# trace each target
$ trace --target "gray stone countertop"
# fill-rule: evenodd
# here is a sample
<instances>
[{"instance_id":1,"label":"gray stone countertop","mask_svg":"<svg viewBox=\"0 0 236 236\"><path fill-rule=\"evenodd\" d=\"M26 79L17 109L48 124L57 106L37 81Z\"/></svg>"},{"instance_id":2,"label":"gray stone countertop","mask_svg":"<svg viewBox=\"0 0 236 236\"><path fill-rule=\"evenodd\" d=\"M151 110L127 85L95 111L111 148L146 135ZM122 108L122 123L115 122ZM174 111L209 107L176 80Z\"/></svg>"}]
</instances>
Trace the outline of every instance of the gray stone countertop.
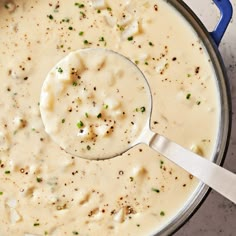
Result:
<instances>
[{"instance_id":1,"label":"gray stone countertop","mask_svg":"<svg viewBox=\"0 0 236 236\"><path fill-rule=\"evenodd\" d=\"M236 205L231 202L212 190L207 198L200 208L194 215L174 236L236 236ZM233 108L233 118L230 144L224 165L225 168L235 173L236 173L236 0L231 0L235 11L233 18L221 43L219 48L226 67L230 82ZM219 18L219 12L211 0L184 0L189 5L202 21L209 31L212 31L217 23ZM236 186L231 186L235 188Z\"/></svg>"}]
</instances>

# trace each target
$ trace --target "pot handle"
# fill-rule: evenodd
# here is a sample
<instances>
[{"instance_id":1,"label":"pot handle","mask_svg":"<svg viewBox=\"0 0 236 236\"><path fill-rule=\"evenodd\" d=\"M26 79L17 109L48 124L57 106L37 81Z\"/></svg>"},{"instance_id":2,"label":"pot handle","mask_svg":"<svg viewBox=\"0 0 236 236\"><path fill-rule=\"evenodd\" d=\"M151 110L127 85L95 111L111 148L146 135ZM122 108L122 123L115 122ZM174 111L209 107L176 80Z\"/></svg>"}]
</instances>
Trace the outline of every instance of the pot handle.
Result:
<instances>
[{"instance_id":1,"label":"pot handle","mask_svg":"<svg viewBox=\"0 0 236 236\"><path fill-rule=\"evenodd\" d=\"M217 46L219 46L220 43L229 24L232 17L233 11L232 5L229 0L214 0L214 2L219 9L221 15L220 20L213 32L210 33Z\"/></svg>"}]
</instances>

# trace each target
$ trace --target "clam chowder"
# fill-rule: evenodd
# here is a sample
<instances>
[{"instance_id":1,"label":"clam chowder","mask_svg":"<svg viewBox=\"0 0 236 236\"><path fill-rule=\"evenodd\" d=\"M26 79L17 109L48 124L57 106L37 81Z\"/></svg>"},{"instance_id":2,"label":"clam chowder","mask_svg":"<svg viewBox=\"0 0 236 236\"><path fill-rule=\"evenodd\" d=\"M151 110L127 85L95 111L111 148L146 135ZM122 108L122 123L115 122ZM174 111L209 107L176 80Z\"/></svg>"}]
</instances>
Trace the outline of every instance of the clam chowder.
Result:
<instances>
[{"instance_id":1,"label":"clam chowder","mask_svg":"<svg viewBox=\"0 0 236 236\"><path fill-rule=\"evenodd\" d=\"M132 84L127 81L126 94L136 93L142 103L132 101L128 104L122 104L110 97L106 87L114 83L113 76L122 77L126 73L133 73L130 68L117 62L117 69L111 76L109 70L103 70L99 54L91 57L85 55L82 60L90 70L79 71L81 61L75 59L77 51L86 48L105 48L125 56L138 66L148 80L152 92L153 104L150 124L152 130L209 159L214 155L219 123L219 102L216 80L212 64L204 46L189 24L170 4L163 0L72 0L0 0L0 192L0 236L68 236L72 235L89 236L99 235L106 236L116 235L133 236L152 235L159 231L180 213L190 199L198 185L198 180L145 145L138 145L116 158L104 161L85 160L63 151L69 147L63 138L72 132L79 139L83 134L89 140L79 146L86 156L96 155L95 147L92 141L97 134L105 140L108 153L114 146L113 133L118 135L124 133L119 124L119 120L123 119L127 112L134 116L133 124L127 124L128 130L138 136L140 128L135 119L148 115L147 101L143 97L143 88L139 87L139 82ZM96 71L96 83L87 80L92 67ZM78 90L83 76L85 85L83 91ZM83 98L91 96L91 103L87 104L83 103ZM61 60L66 57L68 62L67 67ZM106 154L102 151L97 153L98 158ZM104 121L108 115L111 121ZM95 92L101 91L97 97ZM64 77L65 73L70 76Z\"/></svg>"}]
</instances>

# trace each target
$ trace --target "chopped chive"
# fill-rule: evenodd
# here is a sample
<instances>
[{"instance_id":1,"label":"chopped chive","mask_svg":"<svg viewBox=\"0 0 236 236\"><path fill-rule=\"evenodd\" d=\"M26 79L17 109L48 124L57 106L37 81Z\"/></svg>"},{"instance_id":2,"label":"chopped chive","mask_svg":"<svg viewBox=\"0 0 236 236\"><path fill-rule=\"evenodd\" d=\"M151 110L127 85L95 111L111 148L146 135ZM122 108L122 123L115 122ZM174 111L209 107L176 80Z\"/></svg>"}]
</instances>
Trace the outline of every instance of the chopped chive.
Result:
<instances>
[{"instance_id":1,"label":"chopped chive","mask_svg":"<svg viewBox=\"0 0 236 236\"><path fill-rule=\"evenodd\" d=\"M130 181L133 182L134 180L134 178L132 177L130 177Z\"/></svg>"},{"instance_id":2,"label":"chopped chive","mask_svg":"<svg viewBox=\"0 0 236 236\"><path fill-rule=\"evenodd\" d=\"M8 170L4 172L6 173L4 174L8 174L12 173Z\"/></svg>"},{"instance_id":3,"label":"chopped chive","mask_svg":"<svg viewBox=\"0 0 236 236\"><path fill-rule=\"evenodd\" d=\"M117 23L117 27L118 27L120 31L124 31L124 27L123 27L118 24Z\"/></svg>"},{"instance_id":4,"label":"chopped chive","mask_svg":"<svg viewBox=\"0 0 236 236\"><path fill-rule=\"evenodd\" d=\"M3 192L0 192L0 195L3 195Z\"/></svg>"},{"instance_id":5,"label":"chopped chive","mask_svg":"<svg viewBox=\"0 0 236 236\"><path fill-rule=\"evenodd\" d=\"M99 40L100 42L104 42L105 41L104 37L100 37Z\"/></svg>"},{"instance_id":6,"label":"chopped chive","mask_svg":"<svg viewBox=\"0 0 236 236\"><path fill-rule=\"evenodd\" d=\"M197 105L200 105L201 103L201 101L197 101Z\"/></svg>"},{"instance_id":7,"label":"chopped chive","mask_svg":"<svg viewBox=\"0 0 236 236\"><path fill-rule=\"evenodd\" d=\"M124 31L124 27L120 26L120 31Z\"/></svg>"},{"instance_id":8,"label":"chopped chive","mask_svg":"<svg viewBox=\"0 0 236 236\"><path fill-rule=\"evenodd\" d=\"M107 8L108 11L112 11L112 8L108 7Z\"/></svg>"},{"instance_id":9,"label":"chopped chive","mask_svg":"<svg viewBox=\"0 0 236 236\"><path fill-rule=\"evenodd\" d=\"M140 110L143 114L146 110L146 108L145 107L141 107Z\"/></svg>"},{"instance_id":10,"label":"chopped chive","mask_svg":"<svg viewBox=\"0 0 236 236\"><path fill-rule=\"evenodd\" d=\"M97 118L101 118L102 116L102 114L100 112L97 116Z\"/></svg>"},{"instance_id":11,"label":"chopped chive","mask_svg":"<svg viewBox=\"0 0 236 236\"><path fill-rule=\"evenodd\" d=\"M88 151L92 149L91 148L88 144L87 146L87 149Z\"/></svg>"},{"instance_id":12,"label":"chopped chive","mask_svg":"<svg viewBox=\"0 0 236 236\"><path fill-rule=\"evenodd\" d=\"M149 64L146 60L145 65L149 65Z\"/></svg>"},{"instance_id":13,"label":"chopped chive","mask_svg":"<svg viewBox=\"0 0 236 236\"><path fill-rule=\"evenodd\" d=\"M140 227L140 224L135 225L138 227Z\"/></svg>"},{"instance_id":14,"label":"chopped chive","mask_svg":"<svg viewBox=\"0 0 236 236\"><path fill-rule=\"evenodd\" d=\"M81 30L79 33L80 36L83 36L84 34L83 30L82 32Z\"/></svg>"},{"instance_id":15,"label":"chopped chive","mask_svg":"<svg viewBox=\"0 0 236 236\"><path fill-rule=\"evenodd\" d=\"M39 226L41 225L38 223L34 223L33 226L36 226L34 227Z\"/></svg>"},{"instance_id":16,"label":"chopped chive","mask_svg":"<svg viewBox=\"0 0 236 236\"><path fill-rule=\"evenodd\" d=\"M84 125L85 124L81 121L80 120L77 124L78 129L79 128L82 128Z\"/></svg>"},{"instance_id":17,"label":"chopped chive","mask_svg":"<svg viewBox=\"0 0 236 236\"><path fill-rule=\"evenodd\" d=\"M89 116L87 112L85 114L86 118L90 117Z\"/></svg>"},{"instance_id":18,"label":"chopped chive","mask_svg":"<svg viewBox=\"0 0 236 236\"><path fill-rule=\"evenodd\" d=\"M64 22L65 22L69 23L70 21L70 19L69 18L65 18L61 21Z\"/></svg>"},{"instance_id":19,"label":"chopped chive","mask_svg":"<svg viewBox=\"0 0 236 236\"><path fill-rule=\"evenodd\" d=\"M81 16L84 17L86 16L84 12L80 11Z\"/></svg>"},{"instance_id":20,"label":"chopped chive","mask_svg":"<svg viewBox=\"0 0 236 236\"><path fill-rule=\"evenodd\" d=\"M51 20L55 19L54 18L51 14L46 16Z\"/></svg>"},{"instance_id":21,"label":"chopped chive","mask_svg":"<svg viewBox=\"0 0 236 236\"><path fill-rule=\"evenodd\" d=\"M65 123L65 119L63 118L61 121L62 125L63 124Z\"/></svg>"},{"instance_id":22,"label":"chopped chive","mask_svg":"<svg viewBox=\"0 0 236 236\"><path fill-rule=\"evenodd\" d=\"M161 192L160 191L159 189L153 188L151 190L157 193Z\"/></svg>"},{"instance_id":23,"label":"chopped chive","mask_svg":"<svg viewBox=\"0 0 236 236\"><path fill-rule=\"evenodd\" d=\"M101 10L99 9L98 8L97 13L101 13Z\"/></svg>"},{"instance_id":24,"label":"chopped chive","mask_svg":"<svg viewBox=\"0 0 236 236\"><path fill-rule=\"evenodd\" d=\"M138 60L135 60L135 63L136 65L140 63L139 62Z\"/></svg>"},{"instance_id":25,"label":"chopped chive","mask_svg":"<svg viewBox=\"0 0 236 236\"><path fill-rule=\"evenodd\" d=\"M187 74L188 79L190 76L191 78L191 74Z\"/></svg>"},{"instance_id":26,"label":"chopped chive","mask_svg":"<svg viewBox=\"0 0 236 236\"><path fill-rule=\"evenodd\" d=\"M38 177L36 179L38 183L41 183L42 182L42 178Z\"/></svg>"},{"instance_id":27,"label":"chopped chive","mask_svg":"<svg viewBox=\"0 0 236 236\"><path fill-rule=\"evenodd\" d=\"M132 41L133 40L133 36L131 36L127 38L128 41Z\"/></svg>"},{"instance_id":28,"label":"chopped chive","mask_svg":"<svg viewBox=\"0 0 236 236\"><path fill-rule=\"evenodd\" d=\"M89 44L88 40L84 40L84 44Z\"/></svg>"},{"instance_id":29,"label":"chopped chive","mask_svg":"<svg viewBox=\"0 0 236 236\"><path fill-rule=\"evenodd\" d=\"M59 73L63 73L63 71L61 67L59 67L58 70Z\"/></svg>"},{"instance_id":30,"label":"chopped chive","mask_svg":"<svg viewBox=\"0 0 236 236\"><path fill-rule=\"evenodd\" d=\"M73 82L72 84L73 86L77 86L77 82Z\"/></svg>"},{"instance_id":31,"label":"chopped chive","mask_svg":"<svg viewBox=\"0 0 236 236\"><path fill-rule=\"evenodd\" d=\"M84 8L86 6L83 4L79 3L75 3L75 6L78 6L80 8Z\"/></svg>"},{"instance_id":32,"label":"chopped chive","mask_svg":"<svg viewBox=\"0 0 236 236\"><path fill-rule=\"evenodd\" d=\"M149 46L153 46L155 45L151 42L149 42Z\"/></svg>"},{"instance_id":33,"label":"chopped chive","mask_svg":"<svg viewBox=\"0 0 236 236\"><path fill-rule=\"evenodd\" d=\"M104 109L108 109L109 106L106 104L103 105Z\"/></svg>"},{"instance_id":34,"label":"chopped chive","mask_svg":"<svg viewBox=\"0 0 236 236\"><path fill-rule=\"evenodd\" d=\"M69 30L73 30L73 27L71 26L68 27Z\"/></svg>"},{"instance_id":35,"label":"chopped chive","mask_svg":"<svg viewBox=\"0 0 236 236\"><path fill-rule=\"evenodd\" d=\"M190 92L189 94L186 95L186 99L188 99L189 100L191 96Z\"/></svg>"},{"instance_id":36,"label":"chopped chive","mask_svg":"<svg viewBox=\"0 0 236 236\"><path fill-rule=\"evenodd\" d=\"M72 235L78 235L80 234L76 231L71 232L74 234Z\"/></svg>"},{"instance_id":37,"label":"chopped chive","mask_svg":"<svg viewBox=\"0 0 236 236\"><path fill-rule=\"evenodd\" d=\"M161 211L160 214L161 216L165 216L165 212L163 211Z\"/></svg>"}]
</instances>

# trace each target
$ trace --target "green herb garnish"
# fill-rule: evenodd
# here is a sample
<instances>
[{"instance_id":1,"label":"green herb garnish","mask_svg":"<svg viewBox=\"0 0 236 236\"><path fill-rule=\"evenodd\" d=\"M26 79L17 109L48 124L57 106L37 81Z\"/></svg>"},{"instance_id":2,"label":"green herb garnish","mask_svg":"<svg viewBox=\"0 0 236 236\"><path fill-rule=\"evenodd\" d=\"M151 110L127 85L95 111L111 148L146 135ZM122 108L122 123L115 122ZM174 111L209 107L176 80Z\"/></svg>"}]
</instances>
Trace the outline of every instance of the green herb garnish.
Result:
<instances>
[{"instance_id":1,"label":"green herb garnish","mask_svg":"<svg viewBox=\"0 0 236 236\"><path fill-rule=\"evenodd\" d=\"M97 118L101 118L102 116L102 114L100 112L97 116Z\"/></svg>"},{"instance_id":2,"label":"green herb garnish","mask_svg":"<svg viewBox=\"0 0 236 236\"><path fill-rule=\"evenodd\" d=\"M123 27L118 24L117 23L117 27L118 27L120 31L124 31L124 27Z\"/></svg>"},{"instance_id":3,"label":"green herb garnish","mask_svg":"<svg viewBox=\"0 0 236 236\"><path fill-rule=\"evenodd\" d=\"M146 110L146 108L145 107L141 107L140 110L143 114Z\"/></svg>"},{"instance_id":4,"label":"green herb garnish","mask_svg":"<svg viewBox=\"0 0 236 236\"><path fill-rule=\"evenodd\" d=\"M160 193L160 190L156 188L152 188L151 190L157 193Z\"/></svg>"},{"instance_id":5,"label":"green herb garnish","mask_svg":"<svg viewBox=\"0 0 236 236\"><path fill-rule=\"evenodd\" d=\"M80 12L80 13L82 17L86 17L85 13L81 11Z\"/></svg>"},{"instance_id":6,"label":"green herb garnish","mask_svg":"<svg viewBox=\"0 0 236 236\"><path fill-rule=\"evenodd\" d=\"M133 36L131 36L127 38L128 41L132 41L133 40Z\"/></svg>"},{"instance_id":7,"label":"green herb garnish","mask_svg":"<svg viewBox=\"0 0 236 236\"><path fill-rule=\"evenodd\" d=\"M78 6L80 8L84 8L86 6L83 4L79 3L75 3L75 6Z\"/></svg>"},{"instance_id":8,"label":"green herb garnish","mask_svg":"<svg viewBox=\"0 0 236 236\"><path fill-rule=\"evenodd\" d=\"M63 71L61 67L59 67L58 70L59 73L63 73Z\"/></svg>"},{"instance_id":9,"label":"green herb garnish","mask_svg":"<svg viewBox=\"0 0 236 236\"><path fill-rule=\"evenodd\" d=\"M190 92L189 94L186 95L186 99L188 99L189 100L191 96Z\"/></svg>"},{"instance_id":10,"label":"green herb garnish","mask_svg":"<svg viewBox=\"0 0 236 236\"><path fill-rule=\"evenodd\" d=\"M81 30L79 33L79 36L83 36L84 34L83 30L82 32Z\"/></svg>"},{"instance_id":11,"label":"green herb garnish","mask_svg":"<svg viewBox=\"0 0 236 236\"><path fill-rule=\"evenodd\" d=\"M81 121L80 120L77 124L78 129L79 128L82 128L84 125L85 124Z\"/></svg>"},{"instance_id":12,"label":"green herb garnish","mask_svg":"<svg viewBox=\"0 0 236 236\"><path fill-rule=\"evenodd\" d=\"M160 214L161 216L165 216L165 212L163 211L161 211Z\"/></svg>"},{"instance_id":13,"label":"green herb garnish","mask_svg":"<svg viewBox=\"0 0 236 236\"><path fill-rule=\"evenodd\" d=\"M69 23L70 21L70 19L69 18L65 18L61 21L64 22Z\"/></svg>"},{"instance_id":14,"label":"green herb garnish","mask_svg":"<svg viewBox=\"0 0 236 236\"><path fill-rule=\"evenodd\" d=\"M54 18L51 14L46 16L51 20L55 19Z\"/></svg>"},{"instance_id":15,"label":"green herb garnish","mask_svg":"<svg viewBox=\"0 0 236 236\"><path fill-rule=\"evenodd\" d=\"M4 172L6 173L4 174L8 174L12 173L8 170Z\"/></svg>"},{"instance_id":16,"label":"green herb garnish","mask_svg":"<svg viewBox=\"0 0 236 236\"><path fill-rule=\"evenodd\" d=\"M42 178L38 177L36 179L38 183L41 183L42 182Z\"/></svg>"}]
</instances>

